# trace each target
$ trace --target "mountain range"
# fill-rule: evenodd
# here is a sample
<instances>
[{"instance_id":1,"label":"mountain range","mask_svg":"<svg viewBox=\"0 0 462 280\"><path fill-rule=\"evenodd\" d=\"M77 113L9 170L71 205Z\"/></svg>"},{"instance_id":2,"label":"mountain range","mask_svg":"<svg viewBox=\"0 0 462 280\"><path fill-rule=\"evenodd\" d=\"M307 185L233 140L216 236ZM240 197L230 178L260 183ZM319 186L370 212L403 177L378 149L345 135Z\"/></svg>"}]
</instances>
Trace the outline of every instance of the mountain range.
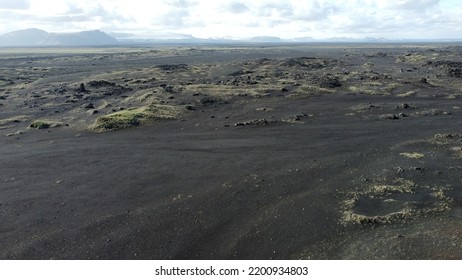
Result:
<instances>
[{"instance_id":1,"label":"mountain range","mask_svg":"<svg viewBox=\"0 0 462 280\"><path fill-rule=\"evenodd\" d=\"M5 34L0 36L0 46L17 47L55 46L91 46L114 45L119 44L119 41L113 37L103 32L98 30L69 33L50 33L39 29L33 28L31 29L19 30Z\"/></svg>"},{"instance_id":2,"label":"mountain range","mask_svg":"<svg viewBox=\"0 0 462 280\"><path fill-rule=\"evenodd\" d=\"M395 43L414 42L418 43L437 42L461 42L461 40L391 40L384 38L360 38L338 37L320 40L310 37L287 39L282 39L278 37L266 36L262 36L243 39L209 38L196 38L192 36L184 36L180 38L170 39L161 39L149 38L143 39L132 37L133 34L127 33L112 33L108 34L98 30L69 33L50 33L40 29L33 28L15 31L0 36L0 47L29 47L62 46L103 46L126 45L144 45L167 44L241 44L276 44L309 43Z\"/></svg>"}]
</instances>

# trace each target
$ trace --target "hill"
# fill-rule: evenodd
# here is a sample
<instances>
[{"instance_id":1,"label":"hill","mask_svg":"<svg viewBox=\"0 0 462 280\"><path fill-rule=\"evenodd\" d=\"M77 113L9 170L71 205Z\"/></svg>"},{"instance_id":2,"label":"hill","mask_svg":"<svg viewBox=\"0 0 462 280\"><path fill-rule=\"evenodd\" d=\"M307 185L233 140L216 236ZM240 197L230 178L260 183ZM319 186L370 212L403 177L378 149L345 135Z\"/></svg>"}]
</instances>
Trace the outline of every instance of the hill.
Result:
<instances>
[{"instance_id":1,"label":"hill","mask_svg":"<svg viewBox=\"0 0 462 280\"><path fill-rule=\"evenodd\" d=\"M0 46L19 47L53 46L86 46L109 45L114 45L119 43L119 41L104 32L98 30L77 32L73 33L50 33L43 30L32 28L33 29L28 29L11 32L0 36Z\"/></svg>"}]
</instances>

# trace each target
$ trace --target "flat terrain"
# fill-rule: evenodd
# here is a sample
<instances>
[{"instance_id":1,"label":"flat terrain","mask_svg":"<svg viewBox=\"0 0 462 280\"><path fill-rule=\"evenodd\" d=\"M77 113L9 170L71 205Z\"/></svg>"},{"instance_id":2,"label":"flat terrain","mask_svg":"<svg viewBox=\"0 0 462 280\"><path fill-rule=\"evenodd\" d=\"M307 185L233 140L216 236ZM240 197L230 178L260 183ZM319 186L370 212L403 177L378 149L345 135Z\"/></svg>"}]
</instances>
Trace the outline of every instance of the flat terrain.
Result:
<instances>
[{"instance_id":1,"label":"flat terrain","mask_svg":"<svg viewBox=\"0 0 462 280\"><path fill-rule=\"evenodd\" d=\"M0 259L462 259L462 46L437 45L312 45L283 46L219 46L70 49L0 49Z\"/></svg>"}]
</instances>

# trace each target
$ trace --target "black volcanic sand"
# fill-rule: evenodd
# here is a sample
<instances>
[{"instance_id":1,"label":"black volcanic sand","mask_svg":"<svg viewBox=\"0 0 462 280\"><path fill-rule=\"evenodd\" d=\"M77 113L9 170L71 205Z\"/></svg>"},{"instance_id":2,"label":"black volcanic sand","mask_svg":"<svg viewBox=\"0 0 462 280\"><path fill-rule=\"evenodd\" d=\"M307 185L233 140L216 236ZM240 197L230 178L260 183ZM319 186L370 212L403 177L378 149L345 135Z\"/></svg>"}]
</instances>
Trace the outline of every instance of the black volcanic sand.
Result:
<instances>
[{"instance_id":1,"label":"black volcanic sand","mask_svg":"<svg viewBox=\"0 0 462 280\"><path fill-rule=\"evenodd\" d=\"M0 51L0 258L14 259L462 259L462 131L461 93L462 79L461 47L442 46L332 46L182 48L89 50L21 50L25 53ZM155 104L184 109L183 114L170 118L149 119L147 123L130 120L128 129L100 132L93 127L101 116L143 108Z\"/></svg>"}]
</instances>

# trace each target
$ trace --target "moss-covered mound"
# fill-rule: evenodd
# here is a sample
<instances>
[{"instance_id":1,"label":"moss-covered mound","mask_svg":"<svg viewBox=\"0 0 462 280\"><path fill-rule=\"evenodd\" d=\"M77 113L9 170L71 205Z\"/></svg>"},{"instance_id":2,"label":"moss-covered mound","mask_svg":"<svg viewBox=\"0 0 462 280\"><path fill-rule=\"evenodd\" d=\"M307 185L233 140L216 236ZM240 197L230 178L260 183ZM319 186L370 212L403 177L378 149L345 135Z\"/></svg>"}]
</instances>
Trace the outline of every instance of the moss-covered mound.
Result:
<instances>
[{"instance_id":1,"label":"moss-covered mound","mask_svg":"<svg viewBox=\"0 0 462 280\"><path fill-rule=\"evenodd\" d=\"M98 118L95 123L91 127L91 129L98 132L121 130L151 123L162 120L171 120L176 119L184 113L184 108L177 106L153 104L147 107L133 108L109 114Z\"/></svg>"},{"instance_id":2,"label":"moss-covered mound","mask_svg":"<svg viewBox=\"0 0 462 280\"><path fill-rule=\"evenodd\" d=\"M54 121L42 120L37 120L33 122L29 125L30 128L41 129L46 129L50 128L59 127L61 126L61 123L53 122Z\"/></svg>"}]
</instances>

